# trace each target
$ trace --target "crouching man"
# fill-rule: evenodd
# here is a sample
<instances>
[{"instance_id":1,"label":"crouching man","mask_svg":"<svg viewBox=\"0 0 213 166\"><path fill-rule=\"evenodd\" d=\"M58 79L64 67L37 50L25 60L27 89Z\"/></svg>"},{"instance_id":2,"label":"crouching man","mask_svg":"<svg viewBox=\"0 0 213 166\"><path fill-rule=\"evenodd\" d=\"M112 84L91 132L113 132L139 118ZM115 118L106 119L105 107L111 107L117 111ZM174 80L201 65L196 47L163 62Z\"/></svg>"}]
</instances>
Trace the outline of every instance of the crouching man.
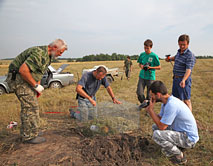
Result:
<instances>
[{"instance_id":1,"label":"crouching man","mask_svg":"<svg viewBox=\"0 0 213 166\"><path fill-rule=\"evenodd\" d=\"M95 95L98 90L102 84L105 87L108 93L112 99L113 103L117 104L121 104L121 102L116 99L111 87L107 81L106 77L105 77L107 73L107 69L103 66L99 66L96 70L89 72L85 73L80 80L76 88L78 102L78 106L80 114L75 112L72 112L71 110L71 117L75 118L81 121L85 121L93 119L97 117L96 97Z\"/></svg>"},{"instance_id":2,"label":"crouching man","mask_svg":"<svg viewBox=\"0 0 213 166\"><path fill-rule=\"evenodd\" d=\"M161 146L161 152L168 157L172 157L172 161L179 164L183 164L187 162L186 158L185 158L181 149L184 148L193 148L199 139L197 125L194 117L192 113L185 103L173 96L168 94L167 89L164 84L160 81L156 81L151 84L150 91L151 98L150 105L146 109L155 123L152 128L153 128L153 139L157 144ZM158 116L154 111L154 106L157 101L162 103L160 113Z\"/></svg>"}]
</instances>

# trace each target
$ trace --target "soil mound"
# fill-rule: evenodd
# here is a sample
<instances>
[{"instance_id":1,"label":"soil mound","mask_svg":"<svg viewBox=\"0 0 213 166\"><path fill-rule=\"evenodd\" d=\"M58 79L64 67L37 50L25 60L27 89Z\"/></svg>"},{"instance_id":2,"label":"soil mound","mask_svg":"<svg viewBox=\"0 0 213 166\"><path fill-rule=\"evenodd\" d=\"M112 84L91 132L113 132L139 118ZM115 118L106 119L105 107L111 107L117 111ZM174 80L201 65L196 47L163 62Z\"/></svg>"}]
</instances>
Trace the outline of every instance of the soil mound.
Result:
<instances>
[{"instance_id":1,"label":"soil mound","mask_svg":"<svg viewBox=\"0 0 213 166\"><path fill-rule=\"evenodd\" d=\"M120 166L127 165L136 165L136 163L140 163L140 160L142 163L142 159L143 153L146 149L149 144L148 140L145 138L140 137L142 136L133 136L126 134L121 134L119 135L107 137L96 137L92 139L86 139L82 141L81 146L82 146L81 151L82 157L86 163L91 163L95 165L107 166L112 165Z\"/></svg>"}]
</instances>

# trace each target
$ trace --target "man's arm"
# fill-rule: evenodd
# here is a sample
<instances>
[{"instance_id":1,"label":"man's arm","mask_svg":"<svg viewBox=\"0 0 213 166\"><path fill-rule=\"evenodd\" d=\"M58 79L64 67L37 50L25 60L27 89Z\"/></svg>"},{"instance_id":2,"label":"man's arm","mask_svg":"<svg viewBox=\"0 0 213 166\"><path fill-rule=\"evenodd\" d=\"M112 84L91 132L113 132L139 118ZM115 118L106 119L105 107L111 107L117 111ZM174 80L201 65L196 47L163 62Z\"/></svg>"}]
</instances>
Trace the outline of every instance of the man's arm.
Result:
<instances>
[{"instance_id":1,"label":"man's arm","mask_svg":"<svg viewBox=\"0 0 213 166\"><path fill-rule=\"evenodd\" d=\"M40 85L40 81L38 82L35 81L32 76L29 68L24 62L20 67L19 70L19 72L22 78L30 84L37 92L37 96L38 98L41 94L41 93L44 89L44 87ZM36 85L37 83L37 87Z\"/></svg>"},{"instance_id":2,"label":"man's arm","mask_svg":"<svg viewBox=\"0 0 213 166\"><path fill-rule=\"evenodd\" d=\"M108 93L111 97L113 101L113 103L117 104L121 104L121 102L116 99L111 87L109 86L106 88Z\"/></svg>"},{"instance_id":3,"label":"man's arm","mask_svg":"<svg viewBox=\"0 0 213 166\"><path fill-rule=\"evenodd\" d=\"M165 60L166 62L175 61L175 56L171 57L167 57Z\"/></svg>"},{"instance_id":4,"label":"man's arm","mask_svg":"<svg viewBox=\"0 0 213 166\"><path fill-rule=\"evenodd\" d=\"M139 63L139 67L142 69L143 69L143 65Z\"/></svg>"},{"instance_id":5,"label":"man's arm","mask_svg":"<svg viewBox=\"0 0 213 166\"><path fill-rule=\"evenodd\" d=\"M187 80L191 73L191 69L186 69L186 71L182 80L180 83L180 85L183 89L185 86L185 81Z\"/></svg>"},{"instance_id":6,"label":"man's arm","mask_svg":"<svg viewBox=\"0 0 213 166\"><path fill-rule=\"evenodd\" d=\"M160 121L161 119L161 117L154 112L154 106L155 102L152 102L150 99L150 104L149 105L146 109L146 110L149 114L153 120L156 125L157 125L160 130L164 130L169 126L165 124Z\"/></svg>"},{"instance_id":7,"label":"man's arm","mask_svg":"<svg viewBox=\"0 0 213 166\"><path fill-rule=\"evenodd\" d=\"M78 84L76 88L76 92L83 97L87 98L91 103L93 106L96 106L96 101L94 100L84 91L82 86Z\"/></svg>"},{"instance_id":8,"label":"man's arm","mask_svg":"<svg viewBox=\"0 0 213 166\"><path fill-rule=\"evenodd\" d=\"M152 67L150 66L147 68L150 69L160 70L161 68L160 64L159 66Z\"/></svg>"},{"instance_id":9,"label":"man's arm","mask_svg":"<svg viewBox=\"0 0 213 166\"><path fill-rule=\"evenodd\" d=\"M24 63L20 66L19 71L19 72L23 79L29 83L32 87L35 87L36 84L38 84L33 78L30 71L29 67Z\"/></svg>"}]
</instances>

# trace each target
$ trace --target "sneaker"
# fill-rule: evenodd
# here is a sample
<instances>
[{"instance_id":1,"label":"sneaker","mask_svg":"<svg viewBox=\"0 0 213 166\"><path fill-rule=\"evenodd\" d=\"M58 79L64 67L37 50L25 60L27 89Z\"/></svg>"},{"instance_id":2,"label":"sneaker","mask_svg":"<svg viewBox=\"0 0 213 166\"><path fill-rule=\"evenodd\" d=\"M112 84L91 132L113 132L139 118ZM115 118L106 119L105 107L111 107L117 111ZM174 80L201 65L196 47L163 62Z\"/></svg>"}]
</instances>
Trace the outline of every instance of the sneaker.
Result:
<instances>
[{"instance_id":1,"label":"sneaker","mask_svg":"<svg viewBox=\"0 0 213 166\"><path fill-rule=\"evenodd\" d=\"M26 141L24 141L24 143L35 144L39 144L47 141L46 140L44 137L40 137L38 136L34 138Z\"/></svg>"},{"instance_id":2,"label":"sneaker","mask_svg":"<svg viewBox=\"0 0 213 166\"><path fill-rule=\"evenodd\" d=\"M71 108L69 109L71 118L75 118L75 111Z\"/></svg>"},{"instance_id":3,"label":"sneaker","mask_svg":"<svg viewBox=\"0 0 213 166\"><path fill-rule=\"evenodd\" d=\"M182 158L181 155L177 155L173 157L172 160L173 164L175 164L182 165L187 163L187 160L184 155Z\"/></svg>"},{"instance_id":4,"label":"sneaker","mask_svg":"<svg viewBox=\"0 0 213 166\"><path fill-rule=\"evenodd\" d=\"M141 105L139 107L140 111L142 108L147 108L145 107L149 106L149 100L144 100L143 104L142 102Z\"/></svg>"},{"instance_id":5,"label":"sneaker","mask_svg":"<svg viewBox=\"0 0 213 166\"><path fill-rule=\"evenodd\" d=\"M80 111L75 111L71 108L69 109L71 118L78 119L80 119Z\"/></svg>"}]
</instances>

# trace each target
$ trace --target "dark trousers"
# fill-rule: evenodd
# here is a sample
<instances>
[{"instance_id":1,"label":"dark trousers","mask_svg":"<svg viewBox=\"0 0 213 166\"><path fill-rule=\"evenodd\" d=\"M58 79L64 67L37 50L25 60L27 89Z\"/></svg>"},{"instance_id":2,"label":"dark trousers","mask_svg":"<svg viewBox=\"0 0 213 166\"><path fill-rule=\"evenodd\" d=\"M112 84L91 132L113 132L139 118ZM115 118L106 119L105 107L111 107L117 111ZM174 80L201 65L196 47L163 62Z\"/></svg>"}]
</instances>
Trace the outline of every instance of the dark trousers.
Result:
<instances>
[{"instance_id":1,"label":"dark trousers","mask_svg":"<svg viewBox=\"0 0 213 166\"><path fill-rule=\"evenodd\" d=\"M148 100L150 99L149 90L149 89L151 85L154 81L155 80L149 80L143 79L139 77L138 86L137 84L137 89L136 93L139 101L140 103L144 103L142 102L146 99ZM144 92L145 87L147 87L147 95L145 99Z\"/></svg>"}]
</instances>

